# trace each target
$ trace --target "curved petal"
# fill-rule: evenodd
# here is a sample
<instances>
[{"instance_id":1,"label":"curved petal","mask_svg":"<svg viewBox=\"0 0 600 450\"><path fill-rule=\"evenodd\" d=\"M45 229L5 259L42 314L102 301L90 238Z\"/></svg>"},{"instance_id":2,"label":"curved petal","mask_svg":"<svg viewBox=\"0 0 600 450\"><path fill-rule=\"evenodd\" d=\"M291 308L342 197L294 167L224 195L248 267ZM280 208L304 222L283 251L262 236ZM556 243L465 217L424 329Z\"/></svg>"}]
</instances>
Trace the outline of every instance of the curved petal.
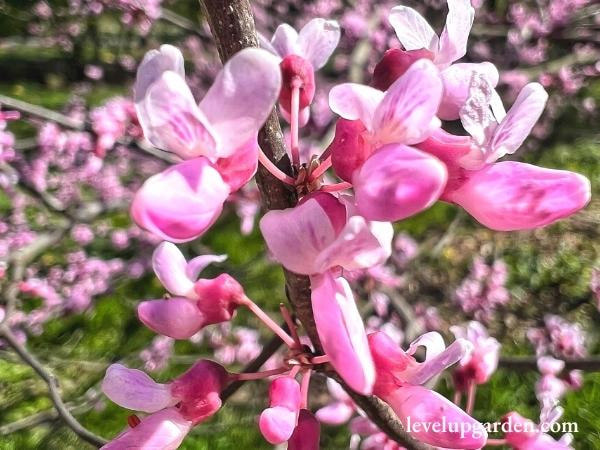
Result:
<instances>
[{"instance_id":1,"label":"curved petal","mask_svg":"<svg viewBox=\"0 0 600 450\"><path fill-rule=\"evenodd\" d=\"M438 111L438 117L443 120L457 120L460 116L460 110L467 102L469 96L473 74L476 73L488 82L489 88L495 88L499 80L499 72L494 64L487 62L480 63L462 63L454 64L441 72L441 76L443 84L443 96ZM489 108L490 99L485 106Z\"/></svg>"},{"instance_id":2,"label":"curved petal","mask_svg":"<svg viewBox=\"0 0 600 450\"><path fill-rule=\"evenodd\" d=\"M438 48L439 38L428 23L418 12L411 8L403 6L397 6L391 9L389 17L389 21L395 31L397 36L406 51L415 50L426 49L434 53L438 53Z\"/></svg>"},{"instance_id":3,"label":"curved petal","mask_svg":"<svg viewBox=\"0 0 600 450\"><path fill-rule=\"evenodd\" d=\"M366 269L385 262L391 254L391 244L393 237L393 227L387 222L378 223L373 230L370 223L360 216L355 216L350 218L335 241L330 245L316 258L315 263L318 272L322 273L335 266L340 266L347 270Z\"/></svg>"},{"instance_id":4,"label":"curved petal","mask_svg":"<svg viewBox=\"0 0 600 450\"><path fill-rule=\"evenodd\" d=\"M372 392L373 385L375 381L375 371L368 345L363 323L356 306L352 292L347 281L342 278L334 278L329 272L321 275L311 277L311 283L312 293L311 298L315 321L320 340L324 351L331 358L331 364L337 372L352 389L361 394L368 395Z\"/></svg>"},{"instance_id":5,"label":"curved petal","mask_svg":"<svg viewBox=\"0 0 600 450\"><path fill-rule=\"evenodd\" d=\"M247 48L235 54L224 66L217 76L213 84L199 104L199 108L206 116L211 126L218 138L219 146L218 157L229 157L250 140L255 137L271 112L279 95L281 84L281 75L278 58L265 50L253 48Z\"/></svg>"},{"instance_id":6,"label":"curved petal","mask_svg":"<svg viewBox=\"0 0 600 450\"><path fill-rule=\"evenodd\" d=\"M590 183L588 179L574 172L542 168L524 163L506 161L491 165L479 171L470 173L468 181L450 195L450 200L460 205L482 224L494 230L505 231L531 229L548 225L573 214L581 209L590 201Z\"/></svg>"},{"instance_id":7,"label":"curved petal","mask_svg":"<svg viewBox=\"0 0 600 450\"><path fill-rule=\"evenodd\" d=\"M227 258L227 255L201 255L194 258L188 262L185 268L185 272L187 276L190 280L197 280L200 274L205 268L211 264L224 262Z\"/></svg>"},{"instance_id":8,"label":"curved petal","mask_svg":"<svg viewBox=\"0 0 600 450\"><path fill-rule=\"evenodd\" d=\"M148 119L142 123L145 138L158 148L175 153L183 159L188 159L200 156L205 156L211 159L215 159L218 144L215 130L211 126L207 119L197 106L189 88L183 78L174 72L168 71L163 73L159 79L150 86L142 102L136 105L138 114Z\"/></svg>"},{"instance_id":9,"label":"curved petal","mask_svg":"<svg viewBox=\"0 0 600 450\"><path fill-rule=\"evenodd\" d=\"M348 422L356 410L347 403L337 401L329 404L316 411L315 416L320 422L332 425L340 425Z\"/></svg>"},{"instance_id":10,"label":"curved petal","mask_svg":"<svg viewBox=\"0 0 600 450\"><path fill-rule=\"evenodd\" d=\"M330 218L317 201L313 199L309 200L295 207L284 210L273 210L266 213L260 221L259 225L266 243L276 260L289 270L301 274L309 275L318 272L315 265L315 260L321 251L335 240L335 233Z\"/></svg>"},{"instance_id":11,"label":"curved petal","mask_svg":"<svg viewBox=\"0 0 600 450\"><path fill-rule=\"evenodd\" d=\"M292 435L296 426L297 416L297 412L288 409L284 407L273 407L265 409L261 414L259 421L259 426L261 433L270 444L277 445L287 441Z\"/></svg>"},{"instance_id":12,"label":"curved petal","mask_svg":"<svg viewBox=\"0 0 600 450\"><path fill-rule=\"evenodd\" d=\"M415 214L431 206L440 196L446 183L447 173L444 164L434 157L413 148L402 145L392 144L383 147L370 156L353 178L358 212L368 220L383 221L397 221Z\"/></svg>"},{"instance_id":13,"label":"curved petal","mask_svg":"<svg viewBox=\"0 0 600 450\"><path fill-rule=\"evenodd\" d=\"M192 423L184 419L179 412L177 408L171 407L152 414L146 417L135 427L127 430L116 438L105 445L100 449L107 450L119 450L128 449L151 450L161 449L162 450L176 450L181 444L192 427Z\"/></svg>"},{"instance_id":14,"label":"curved petal","mask_svg":"<svg viewBox=\"0 0 600 450\"><path fill-rule=\"evenodd\" d=\"M102 383L102 390L109 399L120 406L132 410L152 413L176 404L179 400L172 397L169 385L157 383L145 373L136 369L130 369L120 364L112 364L107 370Z\"/></svg>"},{"instance_id":15,"label":"curved petal","mask_svg":"<svg viewBox=\"0 0 600 450\"><path fill-rule=\"evenodd\" d=\"M456 405L441 395L424 387L407 385L399 388L383 398L392 408L409 434L419 441L435 446L445 448L480 449L485 445L487 438L487 433L483 425L468 415Z\"/></svg>"},{"instance_id":16,"label":"curved petal","mask_svg":"<svg viewBox=\"0 0 600 450\"><path fill-rule=\"evenodd\" d=\"M379 142L384 144L391 143L415 144L424 140L435 128L439 128L439 121L436 116L442 96L443 89L439 71L429 59L421 59L412 64L402 77L392 84L377 107L373 117L373 128Z\"/></svg>"},{"instance_id":17,"label":"curved petal","mask_svg":"<svg viewBox=\"0 0 600 450\"><path fill-rule=\"evenodd\" d=\"M333 112L348 120L360 120L367 129L373 130L373 118L378 105L384 97L384 93L372 87L354 83L345 83L333 87L329 93L329 105Z\"/></svg>"},{"instance_id":18,"label":"curved petal","mask_svg":"<svg viewBox=\"0 0 600 450\"><path fill-rule=\"evenodd\" d=\"M320 424L314 416L309 410L303 409L300 412L297 426L288 442L288 450L319 450L320 430Z\"/></svg>"},{"instance_id":19,"label":"curved petal","mask_svg":"<svg viewBox=\"0 0 600 450\"><path fill-rule=\"evenodd\" d=\"M538 83L530 83L521 90L515 102L506 115L495 130L490 144L493 151L493 158L489 163L506 154L511 154L518 150L529 134L543 112L548 96L543 87Z\"/></svg>"},{"instance_id":20,"label":"curved petal","mask_svg":"<svg viewBox=\"0 0 600 450\"><path fill-rule=\"evenodd\" d=\"M308 22L301 30L298 36L298 44L300 55L309 60L313 66L315 71L323 67L337 46L341 35L340 27L337 21L319 18L315 18Z\"/></svg>"},{"instance_id":21,"label":"curved petal","mask_svg":"<svg viewBox=\"0 0 600 450\"><path fill-rule=\"evenodd\" d=\"M186 270L187 264L185 258L179 249L173 244L169 242L163 242L153 251L152 262L153 270L165 288L173 295L187 297L192 293L194 284L192 279L188 275Z\"/></svg>"},{"instance_id":22,"label":"curved petal","mask_svg":"<svg viewBox=\"0 0 600 450\"><path fill-rule=\"evenodd\" d=\"M185 78L184 60L179 48L166 44L161 46L158 50L154 49L147 52L138 68L134 90L135 103L139 102L144 98L149 87L162 76L163 72L170 71L174 72L182 78ZM145 117L139 119L145 119Z\"/></svg>"},{"instance_id":23,"label":"curved petal","mask_svg":"<svg viewBox=\"0 0 600 450\"><path fill-rule=\"evenodd\" d=\"M161 300L152 300L141 302L138 306L137 311L139 319L149 328L157 333L177 339L188 339L199 331L204 325L204 317L196 305L196 302L186 298L176 297L171 299Z\"/></svg>"},{"instance_id":24,"label":"curved petal","mask_svg":"<svg viewBox=\"0 0 600 450\"><path fill-rule=\"evenodd\" d=\"M428 380L442 372L452 365L458 362L473 350L473 345L464 339L458 339L446 348L444 348L443 340L439 334L434 333L438 335L441 342L437 342L437 338L432 342L426 343L418 340L414 342L409 349L408 353L414 352L417 346L424 345L427 347L427 355L425 361L407 369L402 375L403 380L411 384L418 385L426 383ZM427 333L420 338L426 337L432 333Z\"/></svg>"},{"instance_id":25,"label":"curved petal","mask_svg":"<svg viewBox=\"0 0 600 450\"><path fill-rule=\"evenodd\" d=\"M282 58L291 54L299 54L298 38L298 34L294 28L285 23L278 26L271 40L271 44Z\"/></svg>"},{"instance_id":26,"label":"curved petal","mask_svg":"<svg viewBox=\"0 0 600 450\"><path fill-rule=\"evenodd\" d=\"M164 171L149 178L136 193L131 208L132 217L139 226L171 242L185 242L196 238L204 233L218 218L222 210L223 205L229 194L229 188L223 181L220 175L205 158L195 158L170 167Z\"/></svg>"},{"instance_id":27,"label":"curved petal","mask_svg":"<svg viewBox=\"0 0 600 450\"><path fill-rule=\"evenodd\" d=\"M449 11L446 20L445 27L440 37L439 48L439 52L436 56L435 63L442 65L449 65L453 62L461 58L466 54L468 37L473 23L475 12L470 0L447 0Z\"/></svg>"}]
</instances>

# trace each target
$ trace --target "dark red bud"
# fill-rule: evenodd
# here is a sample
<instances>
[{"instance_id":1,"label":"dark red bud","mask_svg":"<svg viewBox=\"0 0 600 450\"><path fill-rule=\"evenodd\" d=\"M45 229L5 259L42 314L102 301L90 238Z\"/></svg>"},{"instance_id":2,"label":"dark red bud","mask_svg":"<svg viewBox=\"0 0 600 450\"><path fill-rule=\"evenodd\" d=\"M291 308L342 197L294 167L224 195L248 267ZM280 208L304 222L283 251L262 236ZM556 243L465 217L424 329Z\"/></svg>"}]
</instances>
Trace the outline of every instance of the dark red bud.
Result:
<instances>
[{"instance_id":1,"label":"dark red bud","mask_svg":"<svg viewBox=\"0 0 600 450\"><path fill-rule=\"evenodd\" d=\"M279 99L282 108L289 112L291 111L291 100L293 83L297 82L300 84L299 109L301 110L310 105L314 97L315 91L314 69L311 63L307 60L299 56L291 54L287 56L281 61L280 65L282 76L282 87Z\"/></svg>"},{"instance_id":2,"label":"dark red bud","mask_svg":"<svg viewBox=\"0 0 600 450\"><path fill-rule=\"evenodd\" d=\"M418 60L424 58L433 60L434 54L428 50L424 49L408 51L395 48L387 50L379 63L375 67L372 80L371 85L377 89L385 91L401 76L405 73L412 64Z\"/></svg>"}]
</instances>

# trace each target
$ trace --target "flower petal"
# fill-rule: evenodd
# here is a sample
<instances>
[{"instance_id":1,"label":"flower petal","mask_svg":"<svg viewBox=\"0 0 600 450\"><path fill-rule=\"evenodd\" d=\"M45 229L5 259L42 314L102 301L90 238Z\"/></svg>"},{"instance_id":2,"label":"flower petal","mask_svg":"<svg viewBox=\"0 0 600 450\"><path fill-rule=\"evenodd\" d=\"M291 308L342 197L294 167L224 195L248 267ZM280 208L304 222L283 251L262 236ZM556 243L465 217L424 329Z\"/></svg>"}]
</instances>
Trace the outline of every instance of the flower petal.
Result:
<instances>
[{"instance_id":1,"label":"flower petal","mask_svg":"<svg viewBox=\"0 0 600 450\"><path fill-rule=\"evenodd\" d=\"M342 278L334 278L330 272L324 274L311 277L312 298L312 307L319 336L324 352L330 357L332 366L350 387L360 394L367 395L371 393L375 378L375 371L368 345L363 323L355 303L353 295L348 282Z\"/></svg>"},{"instance_id":2,"label":"flower petal","mask_svg":"<svg viewBox=\"0 0 600 450\"><path fill-rule=\"evenodd\" d=\"M166 44L161 46L158 50L154 49L147 52L138 68L134 90L135 103L139 102L144 98L149 87L161 77L164 72L169 71L177 73L181 78L185 77L184 61L183 56L177 47ZM146 118L139 118L141 120Z\"/></svg>"},{"instance_id":3,"label":"flower petal","mask_svg":"<svg viewBox=\"0 0 600 450\"><path fill-rule=\"evenodd\" d=\"M439 128L439 120L435 117L441 101L443 89L439 71L429 59L421 59L412 64L402 77L392 84L377 107L373 117L373 129L380 143L394 143L413 144L423 141L435 128Z\"/></svg>"},{"instance_id":4,"label":"flower petal","mask_svg":"<svg viewBox=\"0 0 600 450\"><path fill-rule=\"evenodd\" d=\"M461 58L466 54L468 37L474 20L475 11L471 4L471 0L447 0L449 11L446 20L445 27L440 37L439 48L439 52L435 60L436 64L445 65L449 65L453 62Z\"/></svg>"},{"instance_id":5,"label":"flower petal","mask_svg":"<svg viewBox=\"0 0 600 450\"><path fill-rule=\"evenodd\" d=\"M229 188L223 181L220 175L205 158L195 158L170 167L164 171L149 178L136 193L131 209L132 217L139 226L171 242L185 242L196 238L201 235L214 223L221 213L223 205L229 194Z\"/></svg>"},{"instance_id":6,"label":"flower petal","mask_svg":"<svg viewBox=\"0 0 600 450\"><path fill-rule=\"evenodd\" d=\"M131 369L119 364L112 364L107 370L102 385L102 390L109 399L120 406L132 410L152 413L176 404L178 400L172 397L169 385L157 383L144 372L136 369Z\"/></svg>"},{"instance_id":7,"label":"flower petal","mask_svg":"<svg viewBox=\"0 0 600 450\"><path fill-rule=\"evenodd\" d=\"M278 58L265 50L253 48L247 48L235 54L224 66L217 76L213 84L200 103L199 108L206 116L219 140L218 157L229 157L250 140L255 137L271 112L279 95L281 84L281 76Z\"/></svg>"},{"instance_id":8,"label":"flower petal","mask_svg":"<svg viewBox=\"0 0 600 450\"><path fill-rule=\"evenodd\" d=\"M327 20L320 18L315 18L308 22L301 30L298 37L299 54L309 60L313 66L315 71L323 67L337 46L340 38L341 33L339 24L333 20Z\"/></svg>"},{"instance_id":9,"label":"flower petal","mask_svg":"<svg viewBox=\"0 0 600 450\"><path fill-rule=\"evenodd\" d=\"M437 54L438 48L439 38L428 23L418 12L411 8L403 6L397 6L391 9L389 17L389 21L395 31L397 36L406 51L414 50L425 49Z\"/></svg>"},{"instance_id":10,"label":"flower petal","mask_svg":"<svg viewBox=\"0 0 600 450\"><path fill-rule=\"evenodd\" d=\"M300 412L298 420L298 424L288 443L288 450L319 450L320 430L320 424L311 412L303 408Z\"/></svg>"},{"instance_id":11,"label":"flower petal","mask_svg":"<svg viewBox=\"0 0 600 450\"><path fill-rule=\"evenodd\" d=\"M347 403L337 401L329 404L317 410L315 414L317 419L321 422L331 425L340 425L348 422L356 410Z\"/></svg>"},{"instance_id":12,"label":"flower petal","mask_svg":"<svg viewBox=\"0 0 600 450\"><path fill-rule=\"evenodd\" d=\"M162 242L154 251L152 259L152 263L154 271L164 287L173 295L187 297L193 293L193 280L188 275L186 271L187 263L181 251L173 244L169 242Z\"/></svg>"},{"instance_id":13,"label":"flower petal","mask_svg":"<svg viewBox=\"0 0 600 450\"><path fill-rule=\"evenodd\" d=\"M266 409L261 413L259 421L259 426L261 433L268 442L273 445L281 444L289 439L292 435L296 426L297 416L298 413L290 410L284 407L272 407Z\"/></svg>"},{"instance_id":14,"label":"flower petal","mask_svg":"<svg viewBox=\"0 0 600 450\"><path fill-rule=\"evenodd\" d=\"M397 221L415 214L429 207L438 199L444 188L447 176L446 169L443 163L436 158L413 148L397 144L390 144L381 148L368 158L361 168L355 175L353 180L358 211L368 220L383 221Z\"/></svg>"},{"instance_id":15,"label":"flower petal","mask_svg":"<svg viewBox=\"0 0 600 450\"><path fill-rule=\"evenodd\" d=\"M329 93L329 105L333 112L348 120L360 120L367 129L372 130L374 113L378 105L384 96L384 93L371 87L354 83L343 83L332 88Z\"/></svg>"},{"instance_id":16,"label":"flower petal","mask_svg":"<svg viewBox=\"0 0 600 450\"><path fill-rule=\"evenodd\" d=\"M487 161L492 162L498 158L506 154L511 154L518 150L529 134L543 112L548 96L543 87L538 83L530 83L521 90L515 102L506 115L495 130L493 136L491 143L491 148L493 151L493 159Z\"/></svg>"},{"instance_id":17,"label":"flower petal","mask_svg":"<svg viewBox=\"0 0 600 450\"><path fill-rule=\"evenodd\" d=\"M286 23L285 23L278 26L271 41L271 44L282 58L291 54L299 54L299 49L298 40L299 36L295 29Z\"/></svg>"},{"instance_id":18,"label":"flower petal","mask_svg":"<svg viewBox=\"0 0 600 450\"><path fill-rule=\"evenodd\" d=\"M320 205L316 199L311 199L293 208L282 210L272 210L265 214L261 220L259 225L266 243L276 260L289 270L301 274L312 274L317 272L315 264L315 260L321 251L335 240L335 233L330 218Z\"/></svg>"},{"instance_id":19,"label":"flower petal","mask_svg":"<svg viewBox=\"0 0 600 450\"><path fill-rule=\"evenodd\" d=\"M466 183L449 195L449 199L461 206L482 224L494 230L505 231L531 229L548 225L573 214L581 209L590 201L590 183L588 179L574 172L542 168L524 163L506 161L491 165L479 171L471 172Z\"/></svg>"},{"instance_id":20,"label":"flower petal","mask_svg":"<svg viewBox=\"0 0 600 450\"><path fill-rule=\"evenodd\" d=\"M102 447L103 450L119 450L128 449L151 450L161 449L162 450L175 450L180 446L192 427L192 423L184 419L179 412L177 408L171 407L154 413L146 417L135 427L127 430L123 433Z\"/></svg>"},{"instance_id":21,"label":"flower petal","mask_svg":"<svg viewBox=\"0 0 600 450\"><path fill-rule=\"evenodd\" d=\"M174 298L163 300L154 300L144 301L139 304L137 310L139 319L149 328L157 333L177 339L188 339L199 331L204 325L204 317L196 305L196 302L186 298L174 297Z\"/></svg>"},{"instance_id":22,"label":"flower petal","mask_svg":"<svg viewBox=\"0 0 600 450\"><path fill-rule=\"evenodd\" d=\"M150 86L142 102L136 105L140 116L147 117L147 121L142 122L145 137L155 146L164 150L172 152L184 159L188 159L200 156L205 156L211 159L215 158L218 144L215 130L211 126L207 119L197 106L189 88L183 78L175 72L168 71L163 73L157 81Z\"/></svg>"},{"instance_id":23,"label":"flower petal","mask_svg":"<svg viewBox=\"0 0 600 450\"><path fill-rule=\"evenodd\" d=\"M185 270L187 277L191 280L197 280L201 272L209 265L215 263L219 263L223 262L227 259L227 255L201 255L194 258L187 263Z\"/></svg>"},{"instance_id":24,"label":"flower petal","mask_svg":"<svg viewBox=\"0 0 600 450\"><path fill-rule=\"evenodd\" d=\"M221 158L216 162L215 166L223 179L229 186L232 193L237 191L253 178L258 168L258 161L259 147L257 141L257 137L253 136L250 140L237 150L230 156L226 158Z\"/></svg>"}]
</instances>

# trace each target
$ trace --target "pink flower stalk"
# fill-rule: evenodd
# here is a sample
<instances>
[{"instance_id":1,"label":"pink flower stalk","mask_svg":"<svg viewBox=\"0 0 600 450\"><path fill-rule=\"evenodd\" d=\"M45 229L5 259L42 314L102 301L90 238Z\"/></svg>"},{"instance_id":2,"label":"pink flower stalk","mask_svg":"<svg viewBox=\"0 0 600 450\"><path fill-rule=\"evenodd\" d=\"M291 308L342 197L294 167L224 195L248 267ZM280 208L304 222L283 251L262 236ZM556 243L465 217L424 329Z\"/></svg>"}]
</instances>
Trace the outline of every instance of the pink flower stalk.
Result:
<instances>
[{"instance_id":1,"label":"pink flower stalk","mask_svg":"<svg viewBox=\"0 0 600 450\"><path fill-rule=\"evenodd\" d=\"M282 24L278 26L270 42L263 39L262 46L281 58L280 66L282 73L282 87L279 98L279 104L284 118L289 122L292 114L294 89L298 89L298 100L299 126L304 126L308 122L310 114L309 107L313 100L315 92L314 72L320 69L325 65L337 46L341 33L339 25L336 21L316 18L310 21L298 32L288 24Z\"/></svg>"},{"instance_id":2,"label":"pink flower stalk","mask_svg":"<svg viewBox=\"0 0 600 450\"><path fill-rule=\"evenodd\" d=\"M186 372L168 384L157 383L142 371L131 369L119 364L113 364L108 368L102 384L103 392L116 404L129 409L151 413L137 425L125 431L104 447L108 449L132 448L151 449L155 448L168 449L176 449L193 426L211 417L221 406L220 394L231 378L223 367L211 361L201 360Z\"/></svg>"},{"instance_id":3,"label":"pink flower stalk","mask_svg":"<svg viewBox=\"0 0 600 450\"><path fill-rule=\"evenodd\" d=\"M200 272L210 263L223 261L225 256L202 255L187 262L177 247L169 242L164 242L156 248L153 257L153 267L157 276L165 288L176 297L165 299L144 301L138 305L138 316L143 323L155 332L178 339L188 339L207 325L230 320L245 295L243 289L236 280L224 273L213 279L198 279Z\"/></svg>"},{"instance_id":4,"label":"pink flower stalk","mask_svg":"<svg viewBox=\"0 0 600 450\"><path fill-rule=\"evenodd\" d=\"M551 436L542 432L536 424L515 412L511 412L502 419L502 423L509 423L508 427L511 431L504 434L508 445L515 450L574 450L570 445L571 439L571 435L564 435L559 441L555 441ZM563 411L558 409L559 413L555 415L554 421L558 420Z\"/></svg>"},{"instance_id":5,"label":"pink flower stalk","mask_svg":"<svg viewBox=\"0 0 600 450\"><path fill-rule=\"evenodd\" d=\"M333 167L340 178L353 184L355 192L358 212L369 220L394 221L408 217L431 206L443 191L446 180L446 169L438 159L409 146L423 141L441 124L436 115L442 92L442 86L438 71L430 61L422 60L417 62L384 93L371 87L350 83L335 86L330 92L329 100L331 109L342 117L337 123L335 137L330 146Z\"/></svg>"},{"instance_id":6,"label":"pink flower stalk","mask_svg":"<svg viewBox=\"0 0 600 450\"><path fill-rule=\"evenodd\" d=\"M332 402L317 410L315 414L316 418L322 423L333 425L340 425L349 421L356 411L357 407L351 398L338 383L328 377L327 382L327 388L332 398Z\"/></svg>"},{"instance_id":7,"label":"pink flower stalk","mask_svg":"<svg viewBox=\"0 0 600 450\"><path fill-rule=\"evenodd\" d=\"M374 394L390 405L407 431L416 439L431 445L447 448L480 449L487 441L487 432L483 426L457 406L439 394L421 385L467 355L473 347L467 340L458 339L447 348L440 334L435 332L426 333L412 343L407 351L401 350L385 333L378 332L369 335L369 344L375 364L377 376L373 391ZM421 428L413 429L408 422L413 424L418 422L425 423L448 423L456 424L455 429L448 427L442 432L434 432L431 428L427 429ZM413 356L419 346L423 346L427 349L425 361L419 364ZM470 431L461 437L461 424Z\"/></svg>"},{"instance_id":8,"label":"pink flower stalk","mask_svg":"<svg viewBox=\"0 0 600 450\"><path fill-rule=\"evenodd\" d=\"M269 403L270 407L264 410L261 414L259 422L259 427L266 440L273 445L280 444L289 440L293 433L297 425L301 402L301 391L299 383L292 376L282 376L272 381L269 390Z\"/></svg>"},{"instance_id":9,"label":"pink flower stalk","mask_svg":"<svg viewBox=\"0 0 600 450\"><path fill-rule=\"evenodd\" d=\"M448 182L440 198L444 200L461 206L482 224L494 230L505 231L529 229L541 227L573 214L585 206L590 198L590 184L588 179L573 172L541 168L528 164L510 161L495 163L496 159L506 154L512 154L520 147L543 110L547 94L539 84L532 83L523 88L512 108L506 113L490 84L481 76L475 73L472 78L469 100L461 110L461 121L473 138L452 135L440 130L417 147L435 156L445 163L448 173Z\"/></svg>"},{"instance_id":10,"label":"pink flower stalk","mask_svg":"<svg viewBox=\"0 0 600 450\"><path fill-rule=\"evenodd\" d=\"M223 204L230 193L240 188L255 174L258 162L257 133L269 114L279 94L281 79L277 59L265 51L257 49L244 49L232 57L225 65L200 103L197 105L185 80L183 57L176 47L164 45L159 49L148 52L138 70L135 88L135 100L138 117L146 138L155 146L173 153L186 160L149 179L137 194L132 207L132 215L138 225L174 242L184 242L194 239L204 233L220 215Z\"/></svg>"},{"instance_id":11,"label":"pink flower stalk","mask_svg":"<svg viewBox=\"0 0 600 450\"><path fill-rule=\"evenodd\" d=\"M429 59L439 68L443 86L443 94L437 116L444 120L453 120L458 119L460 109L467 99L471 75L473 71L480 72L495 88L499 79L499 73L495 66L489 62L452 64L466 54L468 36L474 20L474 10L469 0L448 0L448 14L444 30L439 38L423 17L412 8L401 6L394 7L390 12L389 20L405 51L394 49L387 53L376 69L374 81L380 89L387 89L390 82L400 76L416 61L421 58Z\"/></svg>"},{"instance_id":12,"label":"pink flower stalk","mask_svg":"<svg viewBox=\"0 0 600 450\"><path fill-rule=\"evenodd\" d=\"M458 367L453 373L453 378L456 389L466 393L471 383L480 384L486 383L497 368L499 357L500 343L494 338L489 336L484 326L478 322L472 321L465 327L452 326L450 329L456 339L465 339L473 345L473 351L461 359Z\"/></svg>"}]
</instances>

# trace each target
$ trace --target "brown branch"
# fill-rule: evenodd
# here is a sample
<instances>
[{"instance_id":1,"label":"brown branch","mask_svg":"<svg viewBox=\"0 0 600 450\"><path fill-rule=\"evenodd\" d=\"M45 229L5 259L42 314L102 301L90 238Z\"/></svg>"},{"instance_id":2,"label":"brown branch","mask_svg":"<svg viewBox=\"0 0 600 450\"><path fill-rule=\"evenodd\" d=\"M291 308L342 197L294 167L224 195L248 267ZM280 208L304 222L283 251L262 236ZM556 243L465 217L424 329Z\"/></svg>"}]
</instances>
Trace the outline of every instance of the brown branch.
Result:
<instances>
[{"instance_id":1,"label":"brown branch","mask_svg":"<svg viewBox=\"0 0 600 450\"><path fill-rule=\"evenodd\" d=\"M258 46L258 41L249 0L203 0L203 6L222 61L226 61L234 54L244 48ZM414 440L403 429L388 406L375 397L363 397L352 392L345 386L370 419L391 437L409 449L422 450L432 448ZM317 350L321 350L320 344L312 312L310 282L308 277L295 274L284 269L287 296L306 332ZM284 145L282 133L277 114L273 111L259 134L259 145L265 153L281 170L290 175L292 174L292 168ZM256 178L263 202L267 209L283 209L295 206L298 200L295 193L260 166Z\"/></svg>"},{"instance_id":2,"label":"brown branch","mask_svg":"<svg viewBox=\"0 0 600 450\"><path fill-rule=\"evenodd\" d=\"M30 353L17 339L6 325L0 326L0 335L17 354L28 365L44 380L48 387L48 391L52 402L59 416L66 425L82 439L89 443L98 447L104 445L107 441L88 430L79 423L71 413L68 407L62 400L57 379L45 369L35 356Z\"/></svg>"},{"instance_id":3,"label":"brown branch","mask_svg":"<svg viewBox=\"0 0 600 450\"><path fill-rule=\"evenodd\" d=\"M506 357L501 357L499 361L499 367L514 370L538 370L537 363L537 358L533 356L508 356ZM588 372L600 372L600 356L590 356L590 357L579 359L569 359L565 360L565 371L576 370L582 370Z\"/></svg>"}]
</instances>

